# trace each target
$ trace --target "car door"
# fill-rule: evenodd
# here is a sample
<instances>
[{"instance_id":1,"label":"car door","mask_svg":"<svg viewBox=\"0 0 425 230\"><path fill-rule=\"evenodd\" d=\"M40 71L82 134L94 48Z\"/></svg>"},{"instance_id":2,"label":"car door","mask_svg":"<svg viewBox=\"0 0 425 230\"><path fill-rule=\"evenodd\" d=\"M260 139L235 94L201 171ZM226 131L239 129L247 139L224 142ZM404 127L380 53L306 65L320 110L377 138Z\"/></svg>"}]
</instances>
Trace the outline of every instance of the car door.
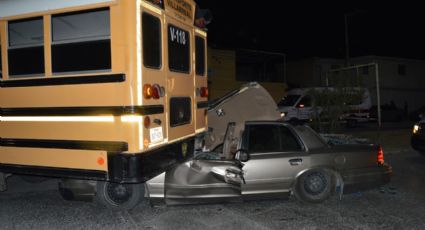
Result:
<instances>
[{"instance_id":1,"label":"car door","mask_svg":"<svg viewBox=\"0 0 425 230\"><path fill-rule=\"evenodd\" d=\"M174 204L201 203L223 201L237 201L241 195L241 185L242 181L241 176L242 169L234 160L221 160L220 155L216 153L203 153L192 160L182 164L168 171L165 176L165 198L167 204Z\"/></svg>"},{"instance_id":2,"label":"car door","mask_svg":"<svg viewBox=\"0 0 425 230\"><path fill-rule=\"evenodd\" d=\"M246 184L242 184L242 194L245 199L251 196L271 197L289 195L290 189L297 174L307 168L310 163L310 158L298 137L291 128L281 123L247 123L245 127L243 142L242 146L250 155L250 159L244 163L243 171Z\"/></svg>"}]
</instances>

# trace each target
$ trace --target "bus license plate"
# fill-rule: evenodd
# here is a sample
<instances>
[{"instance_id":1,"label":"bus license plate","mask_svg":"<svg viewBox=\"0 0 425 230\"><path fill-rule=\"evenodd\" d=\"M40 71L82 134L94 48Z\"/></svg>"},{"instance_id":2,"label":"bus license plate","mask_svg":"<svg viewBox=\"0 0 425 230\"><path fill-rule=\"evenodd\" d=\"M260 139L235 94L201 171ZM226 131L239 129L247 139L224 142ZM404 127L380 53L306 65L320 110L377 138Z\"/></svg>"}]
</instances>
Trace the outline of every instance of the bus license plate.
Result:
<instances>
[{"instance_id":1,"label":"bus license plate","mask_svg":"<svg viewBox=\"0 0 425 230\"><path fill-rule=\"evenodd\" d=\"M163 140L163 136L162 127L158 127L154 128L151 128L150 131L150 137L151 143L154 143L159 142Z\"/></svg>"}]
</instances>

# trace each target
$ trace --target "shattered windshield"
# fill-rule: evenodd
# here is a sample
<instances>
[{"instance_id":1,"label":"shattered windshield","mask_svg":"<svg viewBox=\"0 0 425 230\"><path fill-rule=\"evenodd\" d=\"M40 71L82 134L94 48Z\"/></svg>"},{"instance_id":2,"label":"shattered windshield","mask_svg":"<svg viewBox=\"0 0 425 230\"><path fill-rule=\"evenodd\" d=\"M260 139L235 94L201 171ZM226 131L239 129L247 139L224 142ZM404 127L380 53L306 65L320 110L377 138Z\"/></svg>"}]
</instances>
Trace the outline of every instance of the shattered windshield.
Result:
<instances>
[{"instance_id":1,"label":"shattered windshield","mask_svg":"<svg viewBox=\"0 0 425 230\"><path fill-rule=\"evenodd\" d=\"M221 160L221 157L219 153L215 152L202 152L200 153L193 158L196 160Z\"/></svg>"},{"instance_id":2,"label":"shattered windshield","mask_svg":"<svg viewBox=\"0 0 425 230\"><path fill-rule=\"evenodd\" d=\"M296 102L297 102L300 97L300 95L289 95L285 97L278 103L279 108L280 107L287 106L294 106Z\"/></svg>"}]
</instances>

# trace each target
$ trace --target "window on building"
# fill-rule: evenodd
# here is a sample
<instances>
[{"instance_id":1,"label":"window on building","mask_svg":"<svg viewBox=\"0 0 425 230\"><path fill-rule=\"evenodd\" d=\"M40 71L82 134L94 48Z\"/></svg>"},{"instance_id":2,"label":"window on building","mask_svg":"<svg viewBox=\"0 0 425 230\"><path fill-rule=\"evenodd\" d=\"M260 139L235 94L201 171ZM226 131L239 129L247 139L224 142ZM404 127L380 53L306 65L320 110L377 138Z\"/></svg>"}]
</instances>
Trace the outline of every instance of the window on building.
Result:
<instances>
[{"instance_id":1,"label":"window on building","mask_svg":"<svg viewBox=\"0 0 425 230\"><path fill-rule=\"evenodd\" d=\"M11 78L19 76L44 74L44 43L43 20L41 16L36 18L10 21L8 23L8 58L9 74Z\"/></svg>"},{"instance_id":2,"label":"window on building","mask_svg":"<svg viewBox=\"0 0 425 230\"><path fill-rule=\"evenodd\" d=\"M175 26L169 24L168 29L168 53L169 67L171 71L178 72L183 72L188 73L190 69L190 39L189 32Z\"/></svg>"},{"instance_id":3,"label":"window on building","mask_svg":"<svg viewBox=\"0 0 425 230\"><path fill-rule=\"evenodd\" d=\"M399 64L398 67L398 74L403 76L406 75L407 71L406 69L406 65L402 64Z\"/></svg>"},{"instance_id":4,"label":"window on building","mask_svg":"<svg viewBox=\"0 0 425 230\"><path fill-rule=\"evenodd\" d=\"M54 73L90 71L111 70L111 55L110 32L110 18L109 9L102 8L94 10L59 14L52 16L52 69Z\"/></svg>"},{"instance_id":5,"label":"window on building","mask_svg":"<svg viewBox=\"0 0 425 230\"><path fill-rule=\"evenodd\" d=\"M162 64L161 59L162 55L161 40L161 26L160 19L152 15L147 13L142 13L142 28L143 48L142 46L143 52L143 65L149 68L153 68L160 69Z\"/></svg>"},{"instance_id":6,"label":"window on building","mask_svg":"<svg viewBox=\"0 0 425 230\"><path fill-rule=\"evenodd\" d=\"M284 82L284 57L281 55L265 54L260 52L250 51L236 51L236 81L246 81L269 82Z\"/></svg>"},{"instance_id":7,"label":"window on building","mask_svg":"<svg viewBox=\"0 0 425 230\"><path fill-rule=\"evenodd\" d=\"M296 151L300 151L302 149L300 144L292 133L287 127L275 125L250 125L248 135L248 151L252 153L280 152Z\"/></svg>"},{"instance_id":8,"label":"window on building","mask_svg":"<svg viewBox=\"0 0 425 230\"><path fill-rule=\"evenodd\" d=\"M334 64L332 64L331 67L331 69L339 69L340 67L340 65Z\"/></svg>"},{"instance_id":9,"label":"window on building","mask_svg":"<svg viewBox=\"0 0 425 230\"><path fill-rule=\"evenodd\" d=\"M196 74L202 76L206 75L205 74L205 41L202 37L196 36L195 40L196 60Z\"/></svg>"},{"instance_id":10,"label":"window on building","mask_svg":"<svg viewBox=\"0 0 425 230\"><path fill-rule=\"evenodd\" d=\"M369 75L369 66L366 66L362 67L362 74L365 75Z\"/></svg>"}]
</instances>

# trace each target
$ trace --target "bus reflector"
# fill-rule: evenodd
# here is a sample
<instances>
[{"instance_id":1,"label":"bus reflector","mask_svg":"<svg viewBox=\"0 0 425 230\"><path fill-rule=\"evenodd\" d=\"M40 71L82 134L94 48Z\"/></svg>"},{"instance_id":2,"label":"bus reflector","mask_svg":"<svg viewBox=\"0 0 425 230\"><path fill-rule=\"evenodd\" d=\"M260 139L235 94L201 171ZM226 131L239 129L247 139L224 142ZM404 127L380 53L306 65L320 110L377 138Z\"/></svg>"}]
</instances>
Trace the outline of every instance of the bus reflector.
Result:
<instances>
[{"instance_id":1,"label":"bus reflector","mask_svg":"<svg viewBox=\"0 0 425 230\"><path fill-rule=\"evenodd\" d=\"M105 161L103 158L104 157L100 157L97 159L97 163L100 165L104 165Z\"/></svg>"},{"instance_id":2,"label":"bus reflector","mask_svg":"<svg viewBox=\"0 0 425 230\"><path fill-rule=\"evenodd\" d=\"M201 87L200 92L200 96L203 97L208 97L208 88L206 87Z\"/></svg>"},{"instance_id":3,"label":"bus reflector","mask_svg":"<svg viewBox=\"0 0 425 230\"><path fill-rule=\"evenodd\" d=\"M144 126L147 130L149 128L151 123L150 118L149 116L145 116L144 121Z\"/></svg>"}]
</instances>

